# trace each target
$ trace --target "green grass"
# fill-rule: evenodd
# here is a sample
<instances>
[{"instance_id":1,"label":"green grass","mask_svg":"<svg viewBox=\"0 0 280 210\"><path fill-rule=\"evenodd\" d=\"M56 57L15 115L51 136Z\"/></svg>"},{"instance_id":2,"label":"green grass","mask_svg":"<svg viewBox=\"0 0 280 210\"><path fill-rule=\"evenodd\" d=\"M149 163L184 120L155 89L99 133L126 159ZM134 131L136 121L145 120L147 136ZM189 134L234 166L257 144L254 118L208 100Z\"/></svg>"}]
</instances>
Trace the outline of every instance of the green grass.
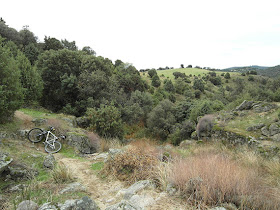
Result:
<instances>
[{"instance_id":1,"label":"green grass","mask_svg":"<svg viewBox=\"0 0 280 210\"><path fill-rule=\"evenodd\" d=\"M59 152L59 153L68 158L78 159L82 161L85 161L85 159L79 156L73 147L69 146L65 144L63 144L62 148Z\"/></svg>"},{"instance_id":2,"label":"green grass","mask_svg":"<svg viewBox=\"0 0 280 210\"><path fill-rule=\"evenodd\" d=\"M95 163L91 165L91 169L95 171L101 171L99 170L103 169L104 165L104 162L99 162Z\"/></svg>"},{"instance_id":3,"label":"green grass","mask_svg":"<svg viewBox=\"0 0 280 210\"><path fill-rule=\"evenodd\" d=\"M34 118L50 118L56 116L56 114L50 113L48 110L42 109L37 110L33 109L25 108L20 109L18 110L21 111L25 114L30 116Z\"/></svg>"}]
</instances>

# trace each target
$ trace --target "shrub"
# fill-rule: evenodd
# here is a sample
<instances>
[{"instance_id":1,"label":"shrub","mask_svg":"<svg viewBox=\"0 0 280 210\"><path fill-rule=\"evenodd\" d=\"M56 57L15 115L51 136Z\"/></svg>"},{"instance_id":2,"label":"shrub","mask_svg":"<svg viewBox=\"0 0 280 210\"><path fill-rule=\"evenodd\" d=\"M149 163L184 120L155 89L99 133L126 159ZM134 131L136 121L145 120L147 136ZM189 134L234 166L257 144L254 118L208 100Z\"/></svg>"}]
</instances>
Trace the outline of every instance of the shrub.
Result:
<instances>
[{"instance_id":1,"label":"shrub","mask_svg":"<svg viewBox=\"0 0 280 210\"><path fill-rule=\"evenodd\" d=\"M66 183L73 182L75 180L70 169L63 164L58 164L60 165L56 165L55 169L51 172L51 176L54 182L57 183Z\"/></svg>"},{"instance_id":2,"label":"shrub","mask_svg":"<svg viewBox=\"0 0 280 210\"><path fill-rule=\"evenodd\" d=\"M253 76L249 76L248 79L248 81L254 81L255 80Z\"/></svg>"},{"instance_id":3,"label":"shrub","mask_svg":"<svg viewBox=\"0 0 280 210\"><path fill-rule=\"evenodd\" d=\"M137 181L148 179L153 179L154 175L155 167L158 163L157 155L150 153L146 148L145 150L133 147L122 153L117 155L113 158L109 159L106 163L101 173L106 175L110 174L114 176L119 180L128 182L130 184L134 183Z\"/></svg>"},{"instance_id":4,"label":"shrub","mask_svg":"<svg viewBox=\"0 0 280 210\"><path fill-rule=\"evenodd\" d=\"M161 84L161 82L158 76L156 75L155 74L152 78L152 84L151 82L152 86L157 87L159 87Z\"/></svg>"},{"instance_id":5,"label":"shrub","mask_svg":"<svg viewBox=\"0 0 280 210\"><path fill-rule=\"evenodd\" d=\"M211 115L207 115L203 116L203 117L199 119L196 129L197 135L199 140L202 135L202 134L207 135L210 133L213 127L213 116Z\"/></svg>"},{"instance_id":6,"label":"shrub","mask_svg":"<svg viewBox=\"0 0 280 210\"><path fill-rule=\"evenodd\" d=\"M190 115L190 119L195 122L197 122L197 118L200 116L203 116L207 114L213 113L213 111L214 111L210 101L206 100L204 101L199 101L192 109Z\"/></svg>"},{"instance_id":7,"label":"shrub","mask_svg":"<svg viewBox=\"0 0 280 210\"><path fill-rule=\"evenodd\" d=\"M157 73L155 69L150 70L148 72L148 74L152 79L154 75L157 75Z\"/></svg>"},{"instance_id":8,"label":"shrub","mask_svg":"<svg viewBox=\"0 0 280 210\"><path fill-rule=\"evenodd\" d=\"M225 79L230 79L231 78L229 73L227 72L224 76Z\"/></svg>"},{"instance_id":9,"label":"shrub","mask_svg":"<svg viewBox=\"0 0 280 210\"><path fill-rule=\"evenodd\" d=\"M195 79L194 81L193 88L196 90L201 90L199 91L204 92L204 88L205 89L203 81L200 79Z\"/></svg>"},{"instance_id":10,"label":"shrub","mask_svg":"<svg viewBox=\"0 0 280 210\"><path fill-rule=\"evenodd\" d=\"M101 104L100 108L88 108L87 113L86 113L88 117L90 120L90 124L92 128L92 129L96 129L97 132L100 136L108 138L112 138L116 137L122 139L124 134L124 128L121 119L121 114L119 110L112 104L111 105L107 105Z\"/></svg>"}]
</instances>

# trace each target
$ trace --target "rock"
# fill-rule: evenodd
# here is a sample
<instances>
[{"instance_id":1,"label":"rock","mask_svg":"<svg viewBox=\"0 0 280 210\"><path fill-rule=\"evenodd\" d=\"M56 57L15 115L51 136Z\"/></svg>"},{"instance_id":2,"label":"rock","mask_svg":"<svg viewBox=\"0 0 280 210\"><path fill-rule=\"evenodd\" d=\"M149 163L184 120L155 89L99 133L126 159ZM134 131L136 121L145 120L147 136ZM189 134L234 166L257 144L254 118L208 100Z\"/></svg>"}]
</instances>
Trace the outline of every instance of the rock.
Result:
<instances>
[{"instance_id":1,"label":"rock","mask_svg":"<svg viewBox=\"0 0 280 210\"><path fill-rule=\"evenodd\" d=\"M18 130L17 133L18 137L22 139L26 139L27 137L27 133L28 135L29 130Z\"/></svg>"},{"instance_id":2,"label":"rock","mask_svg":"<svg viewBox=\"0 0 280 210\"><path fill-rule=\"evenodd\" d=\"M52 169L50 170L54 169L55 165L56 165L56 161L54 156L52 155L54 154L47 154L49 155L45 156L43 164L44 167L48 169Z\"/></svg>"},{"instance_id":3,"label":"rock","mask_svg":"<svg viewBox=\"0 0 280 210\"><path fill-rule=\"evenodd\" d=\"M84 117L80 117L76 118L76 122L79 127L85 128L89 127L90 123L90 120L86 117L82 116Z\"/></svg>"},{"instance_id":4,"label":"rock","mask_svg":"<svg viewBox=\"0 0 280 210\"><path fill-rule=\"evenodd\" d=\"M65 117L61 119L66 122L67 122L67 125L71 127L75 127L73 128L77 127L77 123L75 119L67 118Z\"/></svg>"},{"instance_id":5,"label":"rock","mask_svg":"<svg viewBox=\"0 0 280 210\"><path fill-rule=\"evenodd\" d=\"M179 147L183 149L187 149L192 145L196 143L196 141L192 140L185 140L181 142L179 146Z\"/></svg>"},{"instance_id":6,"label":"rock","mask_svg":"<svg viewBox=\"0 0 280 210\"><path fill-rule=\"evenodd\" d=\"M19 192L24 190L25 187L26 189L26 185L22 184L20 184L13 186L10 187L5 191L10 192Z\"/></svg>"},{"instance_id":7,"label":"rock","mask_svg":"<svg viewBox=\"0 0 280 210\"><path fill-rule=\"evenodd\" d=\"M108 154L108 159L114 159L114 157L118 154L120 154L124 151L121 149L116 149L110 148Z\"/></svg>"},{"instance_id":8,"label":"rock","mask_svg":"<svg viewBox=\"0 0 280 210\"><path fill-rule=\"evenodd\" d=\"M34 202L30 200L26 200L24 201L23 201L18 205L17 210L36 210L38 209L38 205Z\"/></svg>"},{"instance_id":9,"label":"rock","mask_svg":"<svg viewBox=\"0 0 280 210\"><path fill-rule=\"evenodd\" d=\"M258 113L265 112L267 112L273 109L276 109L278 106L275 104L271 104L264 102L257 104L253 106L253 110Z\"/></svg>"},{"instance_id":10,"label":"rock","mask_svg":"<svg viewBox=\"0 0 280 210\"><path fill-rule=\"evenodd\" d=\"M272 123L269 127L269 130L270 136L274 136L276 134L280 133L280 129L278 125L276 123Z\"/></svg>"},{"instance_id":11,"label":"rock","mask_svg":"<svg viewBox=\"0 0 280 210\"><path fill-rule=\"evenodd\" d=\"M108 207L104 210L143 210L143 208L141 208L135 205L130 203L129 201L123 200L122 201L114 205Z\"/></svg>"},{"instance_id":12,"label":"rock","mask_svg":"<svg viewBox=\"0 0 280 210\"><path fill-rule=\"evenodd\" d=\"M86 188L81 184L77 182L69 184L65 187L67 188L65 188L58 193L61 194L62 194L70 192L86 191Z\"/></svg>"},{"instance_id":13,"label":"rock","mask_svg":"<svg viewBox=\"0 0 280 210\"><path fill-rule=\"evenodd\" d=\"M177 190L174 184L168 183L170 184L167 184L166 192L171 196L175 195L177 191Z\"/></svg>"},{"instance_id":14,"label":"rock","mask_svg":"<svg viewBox=\"0 0 280 210\"><path fill-rule=\"evenodd\" d=\"M268 126L263 126L265 127L261 128L262 135L269 137L270 135L270 133L267 127Z\"/></svg>"},{"instance_id":15,"label":"rock","mask_svg":"<svg viewBox=\"0 0 280 210\"><path fill-rule=\"evenodd\" d=\"M7 169L9 164L14 160L7 155L8 154L2 153L0 150L0 174L5 170Z\"/></svg>"},{"instance_id":16,"label":"rock","mask_svg":"<svg viewBox=\"0 0 280 210\"><path fill-rule=\"evenodd\" d=\"M258 123L260 124L256 124L251 126L246 129L248 131L255 131L260 129L264 127L266 125L263 123Z\"/></svg>"},{"instance_id":17,"label":"rock","mask_svg":"<svg viewBox=\"0 0 280 210\"><path fill-rule=\"evenodd\" d=\"M152 197L143 195L134 195L130 198L129 202L136 206L141 208L142 209L143 209L147 206L152 205L155 201Z\"/></svg>"},{"instance_id":18,"label":"rock","mask_svg":"<svg viewBox=\"0 0 280 210\"><path fill-rule=\"evenodd\" d=\"M272 138L272 140L280 142L280 133L276 134L270 138Z\"/></svg>"},{"instance_id":19,"label":"rock","mask_svg":"<svg viewBox=\"0 0 280 210\"><path fill-rule=\"evenodd\" d=\"M152 183L148 180L142 180L144 181L139 181L135 183L128 188L124 190L122 190L117 194L124 194L124 199L128 200L135 194L139 191L147 187L152 185Z\"/></svg>"},{"instance_id":20,"label":"rock","mask_svg":"<svg viewBox=\"0 0 280 210\"><path fill-rule=\"evenodd\" d=\"M235 110L237 111L248 110L252 109L254 103L255 102L251 101L244 100L238 107L237 106Z\"/></svg>"},{"instance_id":21,"label":"rock","mask_svg":"<svg viewBox=\"0 0 280 210\"><path fill-rule=\"evenodd\" d=\"M105 160L105 163L108 157L108 153L101 153L97 155L92 159L96 160L100 160L101 159Z\"/></svg>"},{"instance_id":22,"label":"rock","mask_svg":"<svg viewBox=\"0 0 280 210\"><path fill-rule=\"evenodd\" d=\"M43 125L47 123L47 120L43 118L36 118L31 121L36 125L34 126L39 126Z\"/></svg>"},{"instance_id":23,"label":"rock","mask_svg":"<svg viewBox=\"0 0 280 210\"><path fill-rule=\"evenodd\" d=\"M216 207L214 208L209 209L211 210L228 210L226 208L222 207Z\"/></svg>"},{"instance_id":24,"label":"rock","mask_svg":"<svg viewBox=\"0 0 280 210\"><path fill-rule=\"evenodd\" d=\"M99 210L99 208L95 202L91 199L88 197L86 196L81 199L71 200L66 200L64 204L63 205L59 205L59 209L62 210Z\"/></svg>"},{"instance_id":25,"label":"rock","mask_svg":"<svg viewBox=\"0 0 280 210\"><path fill-rule=\"evenodd\" d=\"M48 203L46 203L39 207L38 210L58 210L58 208L50 203L49 201Z\"/></svg>"},{"instance_id":26,"label":"rock","mask_svg":"<svg viewBox=\"0 0 280 210\"><path fill-rule=\"evenodd\" d=\"M85 135L77 133L69 132L67 134L67 138L65 139L68 145L72 146L77 149L80 153L85 154L92 154L96 152L97 152L97 145L94 145L90 143L89 138Z\"/></svg>"},{"instance_id":27,"label":"rock","mask_svg":"<svg viewBox=\"0 0 280 210\"><path fill-rule=\"evenodd\" d=\"M8 167L9 172L9 176L10 174L12 180L28 180L32 179L36 176L38 175L38 171L34 169L32 169L23 164L13 164Z\"/></svg>"}]
</instances>

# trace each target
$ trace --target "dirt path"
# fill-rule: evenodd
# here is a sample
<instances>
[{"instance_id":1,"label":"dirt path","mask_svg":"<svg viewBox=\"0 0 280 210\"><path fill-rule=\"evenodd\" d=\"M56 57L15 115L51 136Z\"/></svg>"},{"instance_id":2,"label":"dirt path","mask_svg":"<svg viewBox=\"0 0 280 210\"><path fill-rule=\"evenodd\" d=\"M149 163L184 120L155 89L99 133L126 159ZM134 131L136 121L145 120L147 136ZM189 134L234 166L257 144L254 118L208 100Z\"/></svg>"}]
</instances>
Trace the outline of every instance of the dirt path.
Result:
<instances>
[{"instance_id":1,"label":"dirt path","mask_svg":"<svg viewBox=\"0 0 280 210\"><path fill-rule=\"evenodd\" d=\"M65 164L69 168L73 175L77 180L77 181L87 188L87 192L89 193L91 198L96 202L101 209L104 209L114 203L110 203L116 201L115 194L121 189L125 187L121 182L115 181L105 181L99 178L96 174L91 168L91 166L95 161L90 160L82 161L78 159L68 158L62 156L62 155L58 153L54 155L58 162Z\"/></svg>"},{"instance_id":2,"label":"dirt path","mask_svg":"<svg viewBox=\"0 0 280 210\"><path fill-rule=\"evenodd\" d=\"M59 163L65 164L70 170L75 178L77 178L77 181L87 188L88 193L89 193L91 198L96 202L100 209L104 209L109 206L114 204L122 200L122 197L117 197L117 193L122 189L126 188L124 183L116 180L112 181L108 180L109 179L104 180L100 179L96 174L91 168L91 165L98 161L90 160L90 159L83 161L78 159L68 158L58 153L55 156L55 157ZM186 205L180 204L180 200L169 197L167 194L156 192L153 190L146 190L143 194L153 197L155 200L155 204L148 206L144 209L154 210L173 209L186 209Z\"/></svg>"}]
</instances>

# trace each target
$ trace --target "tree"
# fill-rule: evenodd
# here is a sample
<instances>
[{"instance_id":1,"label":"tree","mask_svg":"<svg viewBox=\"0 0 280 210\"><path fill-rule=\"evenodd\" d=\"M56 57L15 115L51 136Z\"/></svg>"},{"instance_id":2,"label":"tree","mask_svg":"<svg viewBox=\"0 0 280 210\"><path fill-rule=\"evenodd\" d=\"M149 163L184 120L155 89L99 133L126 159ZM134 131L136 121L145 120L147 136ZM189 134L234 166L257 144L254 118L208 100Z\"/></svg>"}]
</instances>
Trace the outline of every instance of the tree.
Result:
<instances>
[{"instance_id":1,"label":"tree","mask_svg":"<svg viewBox=\"0 0 280 210\"><path fill-rule=\"evenodd\" d=\"M81 56L82 54L78 51L72 51L65 49L56 51L52 50L46 51L40 55L37 63L38 71L41 72L42 77L44 84L43 96L42 101L43 105L53 111L58 111L62 109L65 105L69 103L72 105L74 104L78 97L78 81L77 79L81 72L80 70L81 64Z\"/></svg>"},{"instance_id":2,"label":"tree","mask_svg":"<svg viewBox=\"0 0 280 210\"><path fill-rule=\"evenodd\" d=\"M185 93L184 92L188 87L188 86L184 80L185 79L179 78L175 80L175 84L174 85L176 92L176 93L181 94Z\"/></svg>"},{"instance_id":3,"label":"tree","mask_svg":"<svg viewBox=\"0 0 280 210\"><path fill-rule=\"evenodd\" d=\"M33 43L37 43L37 37L35 37L34 33L29 30L29 26L24 26L22 30L19 31L19 35L21 38L21 43L23 46L24 47L28 45L29 44Z\"/></svg>"},{"instance_id":4,"label":"tree","mask_svg":"<svg viewBox=\"0 0 280 210\"><path fill-rule=\"evenodd\" d=\"M87 46L86 46L82 48L82 51L86 53L87 55L91 55L95 56L96 54L96 53L91 47Z\"/></svg>"},{"instance_id":5,"label":"tree","mask_svg":"<svg viewBox=\"0 0 280 210\"><path fill-rule=\"evenodd\" d=\"M19 108L23 101L23 96L22 89L20 81L20 72L15 60L14 59L10 51L3 43L3 39L0 35L0 92L0 123L3 123L10 120L13 116L15 110Z\"/></svg>"},{"instance_id":6,"label":"tree","mask_svg":"<svg viewBox=\"0 0 280 210\"><path fill-rule=\"evenodd\" d=\"M157 87L159 87L161 84L160 77L159 79L158 75L154 75L152 78L152 86Z\"/></svg>"},{"instance_id":7,"label":"tree","mask_svg":"<svg viewBox=\"0 0 280 210\"><path fill-rule=\"evenodd\" d=\"M162 140L166 140L169 134L172 132L173 126L176 122L176 120L174 114L174 104L167 99L166 99L162 101L148 114L147 125L147 126L150 131L154 136L159 138Z\"/></svg>"},{"instance_id":8,"label":"tree","mask_svg":"<svg viewBox=\"0 0 280 210\"><path fill-rule=\"evenodd\" d=\"M157 71L154 69L152 69L148 71L148 74L152 79L154 75L157 75Z\"/></svg>"},{"instance_id":9,"label":"tree","mask_svg":"<svg viewBox=\"0 0 280 210\"><path fill-rule=\"evenodd\" d=\"M164 89L168 92L174 93L175 92L175 88L171 80L169 79L168 78L164 84Z\"/></svg>"},{"instance_id":10,"label":"tree","mask_svg":"<svg viewBox=\"0 0 280 210\"><path fill-rule=\"evenodd\" d=\"M196 90L201 90L199 91L204 92L204 84L202 80L200 79L195 79L194 81L193 88Z\"/></svg>"},{"instance_id":11,"label":"tree","mask_svg":"<svg viewBox=\"0 0 280 210\"><path fill-rule=\"evenodd\" d=\"M181 68L184 68L184 64L181 64Z\"/></svg>"},{"instance_id":12,"label":"tree","mask_svg":"<svg viewBox=\"0 0 280 210\"><path fill-rule=\"evenodd\" d=\"M38 58L39 53L40 55L40 51L39 49L35 43L30 43L24 47L24 53L25 55L31 63L31 65L34 65Z\"/></svg>"},{"instance_id":13,"label":"tree","mask_svg":"<svg viewBox=\"0 0 280 210\"><path fill-rule=\"evenodd\" d=\"M41 98L42 94L43 87L43 83L41 77L36 68L31 66L31 64L24 54L23 53L19 51L16 60L21 73L21 82L22 86L24 89L24 99L26 103L29 103L37 101Z\"/></svg>"},{"instance_id":14,"label":"tree","mask_svg":"<svg viewBox=\"0 0 280 210\"><path fill-rule=\"evenodd\" d=\"M224 76L225 79L230 79L231 78L229 73L227 72Z\"/></svg>"},{"instance_id":15,"label":"tree","mask_svg":"<svg viewBox=\"0 0 280 210\"><path fill-rule=\"evenodd\" d=\"M44 41L44 50L57 50L62 49L64 48L62 44L58 39L54 38L52 38L45 36Z\"/></svg>"},{"instance_id":16,"label":"tree","mask_svg":"<svg viewBox=\"0 0 280 210\"><path fill-rule=\"evenodd\" d=\"M61 43L64 48L69 50L76 51L78 50L78 46L77 48L75 41L69 42L68 40L64 39L65 40L61 40Z\"/></svg>"}]
</instances>

